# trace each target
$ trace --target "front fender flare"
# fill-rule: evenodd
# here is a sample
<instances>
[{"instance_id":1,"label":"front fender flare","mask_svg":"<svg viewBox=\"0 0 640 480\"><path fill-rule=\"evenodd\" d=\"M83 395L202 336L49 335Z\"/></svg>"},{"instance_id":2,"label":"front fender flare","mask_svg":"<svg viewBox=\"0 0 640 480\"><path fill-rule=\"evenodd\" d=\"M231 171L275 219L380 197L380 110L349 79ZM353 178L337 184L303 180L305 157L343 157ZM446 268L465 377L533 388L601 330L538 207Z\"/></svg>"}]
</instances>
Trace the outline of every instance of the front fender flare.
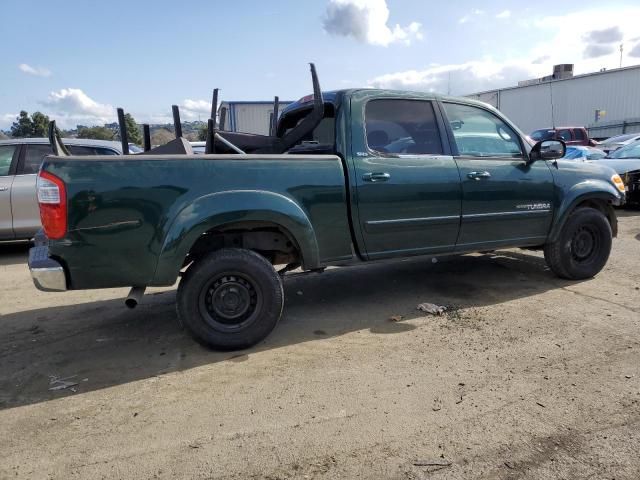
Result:
<instances>
[{"instance_id":1,"label":"front fender flare","mask_svg":"<svg viewBox=\"0 0 640 480\"><path fill-rule=\"evenodd\" d=\"M556 219L549 236L549 241L553 242L557 240L563 227L572 211L580 204L589 200L602 200L606 201L608 205L621 205L624 201L624 195L620 194L612 184L603 180L588 180L574 185L565 193L562 201L556 212ZM608 214L609 220L615 222L616 218L611 206ZM612 228L615 232L617 226L612 223Z\"/></svg>"},{"instance_id":2,"label":"front fender flare","mask_svg":"<svg viewBox=\"0 0 640 480\"><path fill-rule=\"evenodd\" d=\"M303 268L316 268L319 264L319 251L314 229L306 213L294 200L281 194L258 190L238 190L234 191L218 192L200 197L181 210L172 221L163 242L154 277L153 285L170 285L174 283L189 251L201 235L208 231L227 224L252 221L273 223L286 229L293 237L300 249Z\"/></svg>"}]
</instances>

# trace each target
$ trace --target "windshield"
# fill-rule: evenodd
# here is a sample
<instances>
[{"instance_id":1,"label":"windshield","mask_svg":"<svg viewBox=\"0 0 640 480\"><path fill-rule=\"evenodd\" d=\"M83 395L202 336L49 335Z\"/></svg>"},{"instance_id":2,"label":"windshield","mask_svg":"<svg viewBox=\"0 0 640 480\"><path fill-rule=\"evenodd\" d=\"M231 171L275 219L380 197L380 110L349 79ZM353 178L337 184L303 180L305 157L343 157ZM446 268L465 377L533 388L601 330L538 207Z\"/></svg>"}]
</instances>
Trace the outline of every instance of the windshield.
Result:
<instances>
[{"instance_id":1,"label":"windshield","mask_svg":"<svg viewBox=\"0 0 640 480\"><path fill-rule=\"evenodd\" d=\"M600 142L600 145L608 145L616 143L621 143L639 136L638 134L628 134L624 135L621 135L612 137Z\"/></svg>"},{"instance_id":2,"label":"windshield","mask_svg":"<svg viewBox=\"0 0 640 480\"><path fill-rule=\"evenodd\" d=\"M551 129L540 129L542 130L537 130L533 132L530 136L533 140L538 141L548 140L553 138L555 134L555 130Z\"/></svg>"},{"instance_id":3,"label":"windshield","mask_svg":"<svg viewBox=\"0 0 640 480\"><path fill-rule=\"evenodd\" d=\"M640 158L640 140L639 140L616 150L609 155L608 158L624 159L625 158Z\"/></svg>"}]
</instances>

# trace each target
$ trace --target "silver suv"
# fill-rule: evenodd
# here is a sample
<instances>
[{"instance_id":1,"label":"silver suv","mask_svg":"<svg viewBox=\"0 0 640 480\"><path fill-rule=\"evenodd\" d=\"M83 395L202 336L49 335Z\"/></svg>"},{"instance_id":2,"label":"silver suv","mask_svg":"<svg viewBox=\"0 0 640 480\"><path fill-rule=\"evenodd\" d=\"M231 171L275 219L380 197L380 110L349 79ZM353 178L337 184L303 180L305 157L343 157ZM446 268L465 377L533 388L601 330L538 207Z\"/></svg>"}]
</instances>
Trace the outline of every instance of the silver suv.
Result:
<instances>
[{"instance_id":1,"label":"silver suv","mask_svg":"<svg viewBox=\"0 0 640 480\"><path fill-rule=\"evenodd\" d=\"M36 177L42 161L45 156L53 153L48 140L44 138L22 138L0 141L0 241L31 239L40 228L40 218L39 209L36 197ZM118 155L122 154L120 142L79 139L63 139L64 143L73 155Z\"/></svg>"}]
</instances>

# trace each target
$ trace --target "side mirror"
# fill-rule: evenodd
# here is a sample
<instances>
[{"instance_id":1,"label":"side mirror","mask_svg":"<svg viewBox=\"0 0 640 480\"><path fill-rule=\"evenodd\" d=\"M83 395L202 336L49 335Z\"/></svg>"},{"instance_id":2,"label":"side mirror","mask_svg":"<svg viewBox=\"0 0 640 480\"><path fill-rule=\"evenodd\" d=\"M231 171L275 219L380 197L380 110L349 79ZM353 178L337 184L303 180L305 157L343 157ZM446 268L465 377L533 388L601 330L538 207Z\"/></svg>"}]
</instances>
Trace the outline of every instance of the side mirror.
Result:
<instances>
[{"instance_id":1,"label":"side mirror","mask_svg":"<svg viewBox=\"0 0 640 480\"><path fill-rule=\"evenodd\" d=\"M566 153L566 145L563 140L546 140L538 142L534 145L530 153L530 161L532 162L538 160L552 160L564 157Z\"/></svg>"}]
</instances>

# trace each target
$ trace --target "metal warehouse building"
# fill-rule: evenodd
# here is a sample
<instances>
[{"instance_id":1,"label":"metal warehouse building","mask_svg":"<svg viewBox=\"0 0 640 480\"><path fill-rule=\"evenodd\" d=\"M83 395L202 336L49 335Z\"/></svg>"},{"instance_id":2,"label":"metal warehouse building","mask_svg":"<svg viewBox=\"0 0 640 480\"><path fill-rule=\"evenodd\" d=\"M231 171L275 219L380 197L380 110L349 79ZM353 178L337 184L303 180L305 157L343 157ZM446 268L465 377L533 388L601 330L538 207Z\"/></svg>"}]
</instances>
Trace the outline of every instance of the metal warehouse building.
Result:
<instances>
[{"instance_id":1,"label":"metal warehouse building","mask_svg":"<svg viewBox=\"0 0 640 480\"><path fill-rule=\"evenodd\" d=\"M554 75L538 79L520 82L518 86L473 94L467 96L493 105L515 122L526 134L538 129L556 126L586 126L592 138L606 138L617 134L640 132L640 65L573 76L572 65L559 65L554 68Z\"/></svg>"},{"instance_id":2,"label":"metal warehouse building","mask_svg":"<svg viewBox=\"0 0 640 480\"><path fill-rule=\"evenodd\" d=\"M225 101L220 104L218 114L225 110L224 130L228 131L268 135L270 123L274 107L274 101ZM288 105L292 103L291 101L279 101L279 113Z\"/></svg>"}]
</instances>

